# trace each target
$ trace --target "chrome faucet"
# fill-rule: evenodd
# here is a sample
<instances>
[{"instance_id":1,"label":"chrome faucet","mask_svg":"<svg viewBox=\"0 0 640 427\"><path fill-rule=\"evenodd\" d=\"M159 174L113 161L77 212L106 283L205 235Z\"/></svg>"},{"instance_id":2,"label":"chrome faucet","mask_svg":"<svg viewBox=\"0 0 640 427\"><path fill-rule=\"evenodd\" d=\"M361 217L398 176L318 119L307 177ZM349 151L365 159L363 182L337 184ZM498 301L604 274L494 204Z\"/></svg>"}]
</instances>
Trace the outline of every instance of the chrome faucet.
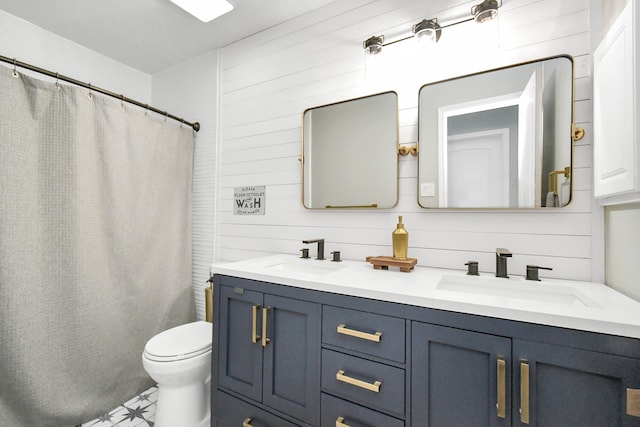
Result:
<instances>
[{"instance_id":1,"label":"chrome faucet","mask_svg":"<svg viewBox=\"0 0 640 427\"><path fill-rule=\"evenodd\" d=\"M303 240L303 244L317 243L317 255L316 259L319 260L324 260L324 239L315 239L313 240Z\"/></svg>"},{"instance_id":2,"label":"chrome faucet","mask_svg":"<svg viewBox=\"0 0 640 427\"><path fill-rule=\"evenodd\" d=\"M496 277L507 278L509 277L507 273L507 258L512 257L512 253L507 249L503 248L496 248Z\"/></svg>"}]
</instances>

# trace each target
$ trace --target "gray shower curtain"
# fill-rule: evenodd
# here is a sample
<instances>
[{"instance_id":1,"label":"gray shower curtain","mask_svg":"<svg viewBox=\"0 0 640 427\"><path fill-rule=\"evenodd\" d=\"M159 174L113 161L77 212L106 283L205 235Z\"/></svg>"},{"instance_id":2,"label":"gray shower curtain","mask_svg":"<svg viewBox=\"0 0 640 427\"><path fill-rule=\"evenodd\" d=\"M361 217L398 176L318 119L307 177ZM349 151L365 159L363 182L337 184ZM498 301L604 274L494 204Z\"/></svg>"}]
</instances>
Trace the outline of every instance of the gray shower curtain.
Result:
<instances>
[{"instance_id":1,"label":"gray shower curtain","mask_svg":"<svg viewBox=\"0 0 640 427\"><path fill-rule=\"evenodd\" d=\"M119 405L152 385L142 366L140 357L147 339L171 326L195 320L191 287L191 189L194 141L192 129L113 99L81 88L56 84L20 74L15 78L12 68L0 67L0 427L73 426L94 418Z\"/></svg>"}]
</instances>

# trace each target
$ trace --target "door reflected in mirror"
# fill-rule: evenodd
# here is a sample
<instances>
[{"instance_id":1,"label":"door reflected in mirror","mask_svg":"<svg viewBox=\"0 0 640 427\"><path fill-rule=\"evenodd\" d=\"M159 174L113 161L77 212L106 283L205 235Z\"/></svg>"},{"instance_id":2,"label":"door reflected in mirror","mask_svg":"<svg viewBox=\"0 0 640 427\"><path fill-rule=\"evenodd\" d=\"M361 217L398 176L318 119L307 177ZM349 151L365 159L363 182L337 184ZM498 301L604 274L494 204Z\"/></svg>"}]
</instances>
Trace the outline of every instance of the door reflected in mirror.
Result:
<instances>
[{"instance_id":1,"label":"door reflected in mirror","mask_svg":"<svg viewBox=\"0 0 640 427\"><path fill-rule=\"evenodd\" d=\"M361 98L307 109L303 115L303 203L306 208L390 208L396 205L398 198L398 100L396 92L387 92Z\"/></svg>"},{"instance_id":2,"label":"door reflected in mirror","mask_svg":"<svg viewBox=\"0 0 640 427\"><path fill-rule=\"evenodd\" d=\"M565 206L571 199L571 179L573 128L573 60L566 56L560 56L424 85L419 91L419 131L418 198L420 206L428 208L528 208Z\"/></svg>"}]
</instances>

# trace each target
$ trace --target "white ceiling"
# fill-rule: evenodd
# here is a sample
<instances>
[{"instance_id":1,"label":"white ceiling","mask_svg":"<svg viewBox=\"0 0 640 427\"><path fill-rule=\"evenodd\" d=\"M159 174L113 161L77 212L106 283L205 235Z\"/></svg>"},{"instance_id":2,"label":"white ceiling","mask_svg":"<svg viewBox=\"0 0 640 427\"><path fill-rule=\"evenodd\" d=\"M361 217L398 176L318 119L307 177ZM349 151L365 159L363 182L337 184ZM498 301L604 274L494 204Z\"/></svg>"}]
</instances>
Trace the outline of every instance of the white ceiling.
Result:
<instances>
[{"instance_id":1,"label":"white ceiling","mask_svg":"<svg viewBox=\"0 0 640 427\"><path fill-rule=\"evenodd\" d=\"M266 29L336 0L231 0L236 5L234 10L208 23L203 23L185 12L168 0L0 0L0 9L125 64L150 74L163 70L171 66Z\"/></svg>"}]
</instances>

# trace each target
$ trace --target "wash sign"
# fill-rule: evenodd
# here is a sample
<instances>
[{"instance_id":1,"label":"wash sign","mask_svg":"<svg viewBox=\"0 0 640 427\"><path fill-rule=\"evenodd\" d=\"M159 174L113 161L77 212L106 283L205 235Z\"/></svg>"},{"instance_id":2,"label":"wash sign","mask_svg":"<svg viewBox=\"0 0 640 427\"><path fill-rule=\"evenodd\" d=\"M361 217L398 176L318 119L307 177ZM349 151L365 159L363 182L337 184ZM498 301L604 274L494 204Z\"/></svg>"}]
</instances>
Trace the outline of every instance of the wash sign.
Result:
<instances>
[{"instance_id":1,"label":"wash sign","mask_svg":"<svg viewBox=\"0 0 640 427\"><path fill-rule=\"evenodd\" d=\"M234 187L234 215L265 215L265 186L251 186L249 187Z\"/></svg>"}]
</instances>

